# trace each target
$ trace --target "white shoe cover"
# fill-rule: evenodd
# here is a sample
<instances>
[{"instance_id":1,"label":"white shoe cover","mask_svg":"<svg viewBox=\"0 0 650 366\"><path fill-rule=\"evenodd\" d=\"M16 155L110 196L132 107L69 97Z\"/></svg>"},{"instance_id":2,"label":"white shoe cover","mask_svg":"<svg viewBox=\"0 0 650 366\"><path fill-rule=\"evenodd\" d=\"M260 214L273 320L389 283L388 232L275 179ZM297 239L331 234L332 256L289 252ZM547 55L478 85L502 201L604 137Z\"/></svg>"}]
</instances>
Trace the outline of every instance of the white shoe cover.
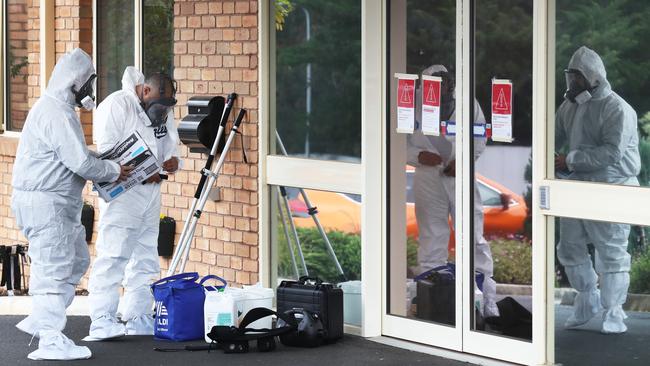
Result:
<instances>
[{"instance_id":1,"label":"white shoe cover","mask_svg":"<svg viewBox=\"0 0 650 366\"><path fill-rule=\"evenodd\" d=\"M574 303L574 313L569 317L565 323L565 328L574 328L585 324L591 320L595 315L599 313L602 309L600 297L600 292L598 289L594 289L590 292L579 292L575 298Z\"/></svg>"},{"instance_id":2,"label":"white shoe cover","mask_svg":"<svg viewBox=\"0 0 650 366\"><path fill-rule=\"evenodd\" d=\"M142 315L129 320L126 323L126 334L130 336L133 335L154 335L154 320L153 316L149 315Z\"/></svg>"},{"instance_id":3,"label":"white shoe cover","mask_svg":"<svg viewBox=\"0 0 650 366\"><path fill-rule=\"evenodd\" d=\"M624 322L627 316L620 305L619 305L605 311L603 315L603 322L602 326L601 333L606 334L615 334L624 333L628 330Z\"/></svg>"},{"instance_id":4,"label":"white shoe cover","mask_svg":"<svg viewBox=\"0 0 650 366\"><path fill-rule=\"evenodd\" d=\"M87 342L108 340L118 338L126 335L126 331L125 326L114 318L109 316L105 316L98 319L94 320L91 324L88 336L82 339Z\"/></svg>"},{"instance_id":5,"label":"white shoe cover","mask_svg":"<svg viewBox=\"0 0 650 366\"><path fill-rule=\"evenodd\" d=\"M15 325L18 329L36 338L38 338L39 337L38 332L34 323L30 315Z\"/></svg>"},{"instance_id":6,"label":"white shoe cover","mask_svg":"<svg viewBox=\"0 0 650 366\"><path fill-rule=\"evenodd\" d=\"M59 331L49 330L39 331L40 338L39 341L39 348L28 355L28 358L34 360L67 360L88 359L93 355L88 347L75 345L73 341L69 339Z\"/></svg>"},{"instance_id":7,"label":"white shoe cover","mask_svg":"<svg viewBox=\"0 0 650 366\"><path fill-rule=\"evenodd\" d=\"M486 300L484 304L483 315L485 318L492 317L499 317L500 315L498 307L496 303L492 300Z\"/></svg>"}]
</instances>

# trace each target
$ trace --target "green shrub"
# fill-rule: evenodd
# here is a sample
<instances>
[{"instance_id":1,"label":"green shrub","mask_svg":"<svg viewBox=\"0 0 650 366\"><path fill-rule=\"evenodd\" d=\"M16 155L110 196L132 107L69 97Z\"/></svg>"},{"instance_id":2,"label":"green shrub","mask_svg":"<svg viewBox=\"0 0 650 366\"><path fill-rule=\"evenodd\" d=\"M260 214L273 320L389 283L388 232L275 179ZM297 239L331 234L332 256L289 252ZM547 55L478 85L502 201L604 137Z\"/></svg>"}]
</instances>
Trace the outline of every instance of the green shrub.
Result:
<instances>
[{"instance_id":1,"label":"green shrub","mask_svg":"<svg viewBox=\"0 0 650 366\"><path fill-rule=\"evenodd\" d=\"M514 240L498 239L490 242L492 252L494 261L494 279L497 283L512 284L524 284L528 285L532 284L532 247L529 241L520 241Z\"/></svg>"},{"instance_id":2,"label":"green shrub","mask_svg":"<svg viewBox=\"0 0 650 366\"><path fill-rule=\"evenodd\" d=\"M316 228L297 228L298 235L306 263L310 276L317 276L324 281L337 282L341 279L335 264L327 249L324 241ZM348 280L361 280L361 243L359 234L351 234L338 231L328 231L327 235L339 262ZM278 275L291 278L295 277L293 266L283 230L280 224L276 242L278 250ZM303 276L301 261L295 245L292 238L292 243L299 271Z\"/></svg>"},{"instance_id":3,"label":"green shrub","mask_svg":"<svg viewBox=\"0 0 650 366\"><path fill-rule=\"evenodd\" d=\"M646 248L645 252L637 257L633 257L630 273L630 286L629 291L632 293L637 293L650 294L650 249Z\"/></svg>"}]
</instances>

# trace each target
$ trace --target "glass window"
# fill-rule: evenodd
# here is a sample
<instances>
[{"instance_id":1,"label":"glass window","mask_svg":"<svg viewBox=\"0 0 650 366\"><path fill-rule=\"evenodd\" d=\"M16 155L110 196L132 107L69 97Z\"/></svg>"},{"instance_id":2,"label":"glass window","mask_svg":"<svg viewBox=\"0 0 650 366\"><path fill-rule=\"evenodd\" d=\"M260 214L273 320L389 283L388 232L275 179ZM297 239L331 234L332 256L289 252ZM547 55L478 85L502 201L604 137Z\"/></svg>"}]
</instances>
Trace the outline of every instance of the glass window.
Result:
<instances>
[{"instance_id":1,"label":"glass window","mask_svg":"<svg viewBox=\"0 0 650 366\"><path fill-rule=\"evenodd\" d=\"M650 3L646 1L603 2L587 0L558 1L556 5L555 72L555 130L556 178L614 184L650 186L650 41L648 37L650 26L646 20L650 10Z\"/></svg>"},{"instance_id":2,"label":"glass window","mask_svg":"<svg viewBox=\"0 0 650 366\"><path fill-rule=\"evenodd\" d=\"M30 88L28 82L28 72L29 60L28 56L30 39L33 34L38 35L38 30L32 30L33 20L28 18L28 9L29 5L27 0L10 0L3 2L6 22L5 35L6 54L5 93L6 97L5 101L6 113L5 118L7 131L21 131L29 109Z\"/></svg>"},{"instance_id":3,"label":"glass window","mask_svg":"<svg viewBox=\"0 0 650 366\"><path fill-rule=\"evenodd\" d=\"M173 0L143 0L143 73L146 75L156 72L162 72L173 76Z\"/></svg>"},{"instance_id":4,"label":"glass window","mask_svg":"<svg viewBox=\"0 0 650 366\"><path fill-rule=\"evenodd\" d=\"M648 242L649 227L599 221L594 221L560 217L555 219L556 266L555 291L555 363L566 365L591 365L595 366L616 365L637 366L646 365L650 357L650 349L645 341L650 338L650 283L650 248Z\"/></svg>"},{"instance_id":5,"label":"glass window","mask_svg":"<svg viewBox=\"0 0 650 366\"><path fill-rule=\"evenodd\" d=\"M361 317L360 291L361 287L361 201L360 195L352 195L334 192L320 191L290 187L271 186L272 213L271 235L272 267L274 283L278 284L285 279L297 279L301 276L308 275L332 283L338 284L344 291L344 319L346 323L360 325Z\"/></svg>"},{"instance_id":6,"label":"glass window","mask_svg":"<svg viewBox=\"0 0 650 366\"><path fill-rule=\"evenodd\" d=\"M134 2L130 0L97 0L97 40L96 44L97 50L97 72L98 76L97 89L98 103L111 93L120 89L122 76L126 67L134 65L135 46L134 41Z\"/></svg>"},{"instance_id":7,"label":"glass window","mask_svg":"<svg viewBox=\"0 0 650 366\"><path fill-rule=\"evenodd\" d=\"M360 162L361 154L361 2L357 0L298 0L294 1L276 0L271 25L274 42L270 52L274 60L271 64L272 83L271 90L276 90L271 96L272 120L284 144L288 155L319 159ZM279 148L271 153L283 154Z\"/></svg>"}]
</instances>

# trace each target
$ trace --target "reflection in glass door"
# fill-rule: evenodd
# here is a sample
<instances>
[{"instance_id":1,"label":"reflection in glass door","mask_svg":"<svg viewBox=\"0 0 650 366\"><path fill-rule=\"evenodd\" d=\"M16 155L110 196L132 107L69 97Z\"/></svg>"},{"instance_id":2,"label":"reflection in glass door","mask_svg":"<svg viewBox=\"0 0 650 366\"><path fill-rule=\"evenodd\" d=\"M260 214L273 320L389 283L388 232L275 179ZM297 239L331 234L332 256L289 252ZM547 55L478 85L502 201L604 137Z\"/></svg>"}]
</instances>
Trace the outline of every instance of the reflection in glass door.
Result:
<instances>
[{"instance_id":1,"label":"reflection in glass door","mask_svg":"<svg viewBox=\"0 0 650 366\"><path fill-rule=\"evenodd\" d=\"M501 0L497 1L476 1L474 5L475 18L474 23L473 68L472 87L474 102L469 109L472 116L473 137L470 158L474 180L471 204L473 209L472 242L474 250L470 253L473 265L474 291L470 290L476 310L473 314L470 329L527 341L532 340L532 225L528 207L531 203L532 131L532 94L533 2L526 0Z\"/></svg>"},{"instance_id":2,"label":"reflection in glass door","mask_svg":"<svg viewBox=\"0 0 650 366\"><path fill-rule=\"evenodd\" d=\"M387 335L517 362L533 362L533 336L532 225L530 212L533 127L533 4L526 0L475 1L443 1L393 0L388 3L389 36L387 77L388 137L387 171L388 201L387 290L384 330ZM408 110L411 97L413 111Z\"/></svg>"},{"instance_id":3,"label":"reflection in glass door","mask_svg":"<svg viewBox=\"0 0 650 366\"><path fill-rule=\"evenodd\" d=\"M388 313L405 317L452 327L456 326L456 289L454 224L455 204L455 145L453 137L425 135L422 128L422 101L426 99L439 100L439 120L455 123L456 100L455 95L456 47L456 1L391 1L391 21L390 65L391 75L395 73L405 73L416 77L414 96L414 129L409 133L396 133L396 119L391 117L390 138L390 210L391 214L390 269L391 288ZM439 77L441 82L436 90L424 88L422 76ZM389 98L392 106L398 98L396 85L389 90Z\"/></svg>"}]
</instances>

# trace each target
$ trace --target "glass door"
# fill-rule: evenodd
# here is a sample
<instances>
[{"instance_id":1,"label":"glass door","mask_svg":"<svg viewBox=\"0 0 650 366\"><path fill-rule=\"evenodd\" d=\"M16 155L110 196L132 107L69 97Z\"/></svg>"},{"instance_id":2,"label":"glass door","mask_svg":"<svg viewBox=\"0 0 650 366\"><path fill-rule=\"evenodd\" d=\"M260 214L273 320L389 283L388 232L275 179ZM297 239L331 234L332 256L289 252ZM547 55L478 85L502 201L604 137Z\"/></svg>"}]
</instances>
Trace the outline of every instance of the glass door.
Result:
<instances>
[{"instance_id":1,"label":"glass door","mask_svg":"<svg viewBox=\"0 0 650 366\"><path fill-rule=\"evenodd\" d=\"M462 246L456 244L459 234L456 213L460 211L455 186L460 184L461 176L454 176L457 147L453 137L424 135L422 125L422 115L428 113L428 105L423 113L423 100L434 100L439 107L438 120L455 123L462 105L458 91L461 74L461 40L459 36L461 8L455 0L436 1L416 0L395 0L387 2L387 20L389 32L387 48L387 120L386 135L388 140L386 161L387 211L388 230L387 235L385 313L383 324L384 334L418 342L432 344L461 351L462 303L460 273L455 264L460 265ZM435 78L438 82L432 90L422 77ZM411 124L405 127L403 122L404 111ZM399 87L404 81L411 84L407 90ZM400 106L410 102L410 109Z\"/></svg>"},{"instance_id":2,"label":"glass door","mask_svg":"<svg viewBox=\"0 0 650 366\"><path fill-rule=\"evenodd\" d=\"M548 245L550 252L549 292L556 300L548 303L550 333L554 338L549 348L549 361L564 364L612 365L646 365L650 356L647 341L650 337L650 316L649 295L650 252L647 241L649 218L646 207L650 201L649 159L650 83L648 26L644 20L650 12L650 4L646 1L596 2L578 0L570 2L548 1L548 15L546 72L548 76L546 178L540 186L545 197L543 211L549 223Z\"/></svg>"},{"instance_id":3,"label":"glass door","mask_svg":"<svg viewBox=\"0 0 650 366\"><path fill-rule=\"evenodd\" d=\"M442 1L394 0L387 3L387 64L386 189L387 221L385 274L386 280L383 334L417 342L519 363L543 363L545 354L544 280L545 276L544 225L540 226L532 211L533 167L537 165L533 132L544 119L537 118L533 95L534 59L534 18L543 16L538 6L527 0L473 1Z\"/></svg>"},{"instance_id":4,"label":"glass door","mask_svg":"<svg viewBox=\"0 0 650 366\"><path fill-rule=\"evenodd\" d=\"M516 362L531 363L535 360L533 325L538 314L534 289L533 268L533 249L536 245L532 221L532 168L537 162L533 152L535 116L533 109L533 30L534 6L532 1L524 0L477 1L466 1L465 23L467 59L464 65L467 86L464 90L463 107L466 111L463 125L465 133L462 176L472 178L463 180L463 245L472 249L464 251L463 264L463 287L468 311L463 312L463 351Z\"/></svg>"}]
</instances>

